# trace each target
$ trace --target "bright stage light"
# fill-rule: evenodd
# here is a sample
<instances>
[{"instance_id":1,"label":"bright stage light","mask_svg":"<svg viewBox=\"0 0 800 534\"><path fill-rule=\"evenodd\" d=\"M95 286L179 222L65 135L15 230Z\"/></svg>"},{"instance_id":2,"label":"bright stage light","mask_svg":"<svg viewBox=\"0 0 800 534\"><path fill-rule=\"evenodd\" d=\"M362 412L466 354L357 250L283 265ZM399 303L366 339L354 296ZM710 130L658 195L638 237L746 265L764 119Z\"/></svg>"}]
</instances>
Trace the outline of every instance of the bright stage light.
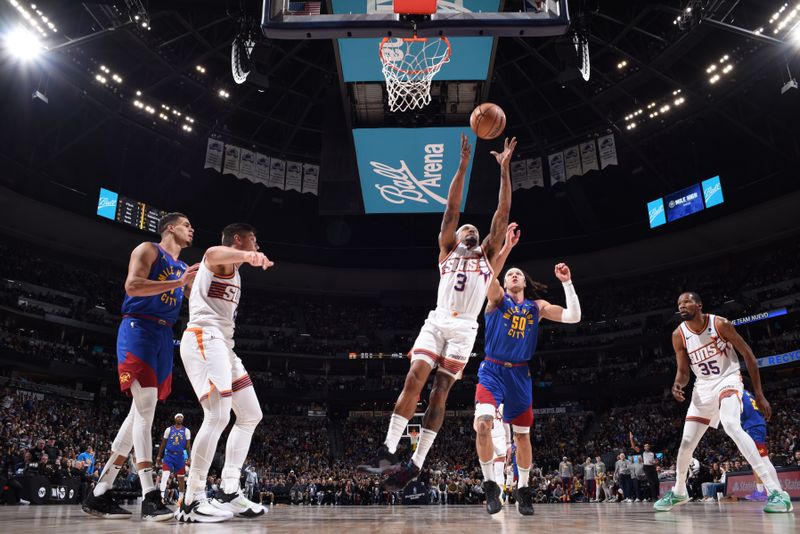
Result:
<instances>
[{"instance_id":1,"label":"bright stage light","mask_svg":"<svg viewBox=\"0 0 800 534\"><path fill-rule=\"evenodd\" d=\"M4 39L6 47L10 54L23 60L31 60L38 56L42 48L39 38L29 31L21 27L13 30L6 35Z\"/></svg>"}]
</instances>

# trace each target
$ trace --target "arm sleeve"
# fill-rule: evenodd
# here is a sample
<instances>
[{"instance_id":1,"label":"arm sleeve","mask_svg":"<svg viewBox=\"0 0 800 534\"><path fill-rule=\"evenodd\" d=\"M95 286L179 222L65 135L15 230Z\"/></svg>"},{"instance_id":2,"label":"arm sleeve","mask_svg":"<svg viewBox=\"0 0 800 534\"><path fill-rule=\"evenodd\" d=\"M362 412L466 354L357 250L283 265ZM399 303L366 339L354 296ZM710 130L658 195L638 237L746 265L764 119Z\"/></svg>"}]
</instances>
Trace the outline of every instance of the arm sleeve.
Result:
<instances>
[{"instance_id":1,"label":"arm sleeve","mask_svg":"<svg viewBox=\"0 0 800 534\"><path fill-rule=\"evenodd\" d=\"M171 429L167 428L164 433L163 438L164 439L168 439L169 437L170 430Z\"/></svg>"},{"instance_id":2,"label":"arm sleeve","mask_svg":"<svg viewBox=\"0 0 800 534\"><path fill-rule=\"evenodd\" d=\"M578 323L581 318L581 310L579 300L575 291L572 281L562 283L565 292L566 302L566 307L563 309L561 322L566 323Z\"/></svg>"},{"instance_id":3,"label":"arm sleeve","mask_svg":"<svg viewBox=\"0 0 800 534\"><path fill-rule=\"evenodd\" d=\"M187 441L191 440L191 433L189 429L187 427L186 430L186 437Z\"/></svg>"}]
</instances>

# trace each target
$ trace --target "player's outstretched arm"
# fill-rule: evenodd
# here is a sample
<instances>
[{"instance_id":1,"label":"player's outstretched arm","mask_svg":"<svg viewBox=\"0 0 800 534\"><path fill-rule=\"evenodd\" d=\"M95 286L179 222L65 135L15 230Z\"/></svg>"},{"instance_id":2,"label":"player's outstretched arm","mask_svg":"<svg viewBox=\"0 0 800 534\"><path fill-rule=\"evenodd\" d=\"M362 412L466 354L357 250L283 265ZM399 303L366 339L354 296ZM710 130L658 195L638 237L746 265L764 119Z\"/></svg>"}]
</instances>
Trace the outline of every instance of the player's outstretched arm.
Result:
<instances>
[{"instance_id":1,"label":"player's outstretched arm","mask_svg":"<svg viewBox=\"0 0 800 534\"><path fill-rule=\"evenodd\" d=\"M162 436L162 439L159 445L156 456L156 464L157 466L160 462L166 444L166 440L168 436L169 432L169 429L167 429L164 436Z\"/></svg>"},{"instance_id":2,"label":"player's outstretched arm","mask_svg":"<svg viewBox=\"0 0 800 534\"><path fill-rule=\"evenodd\" d=\"M482 246L487 257L491 259L499 252L500 244L508 224L511 204L512 189L510 175L510 162L515 148L517 144L516 137L510 139L506 138L504 142L504 150L500 153L493 151L491 153L496 159L501 168L500 181L500 185L497 209L493 217L489 235L485 238Z\"/></svg>"},{"instance_id":3,"label":"player's outstretched arm","mask_svg":"<svg viewBox=\"0 0 800 534\"><path fill-rule=\"evenodd\" d=\"M564 263L560 263L555 266L555 275L561 281L564 288L567 308L552 304L544 300L537 300L538 307L539 305L541 318L557 322L572 324L580 322L581 316L581 312L580 303L574 288L571 278L571 272L568 266Z\"/></svg>"},{"instance_id":4,"label":"player's outstretched arm","mask_svg":"<svg viewBox=\"0 0 800 534\"><path fill-rule=\"evenodd\" d=\"M771 417L771 407L763 393L758 362L750 346L738 333L732 323L726 319L721 317L716 317L716 329L724 341L730 342L739 354L743 356L752 384L754 397L758 406L764 417L768 422Z\"/></svg>"},{"instance_id":5,"label":"player's outstretched arm","mask_svg":"<svg viewBox=\"0 0 800 534\"><path fill-rule=\"evenodd\" d=\"M496 275L489 287L487 295L487 301L486 314L500 306L504 295L504 290L497 277L499 276L511 251L519 241L521 233L517 228L517 223L510 223L507 228L505 243L496 258L492 263L493 270Z\"/></svg>"},{"instance_id":6,"label":"player's outstretched arm","mask_svg":"<svg viewBox=\"0 0 800 534\"><path fill-rule=\"evenodd\" d=\"M673 348L676 355L677 365L676 376L671 390L674 398L679 402L683 402L685 399L683 388L689 383L689 359L684 338L680 328L673 330L672 339Z\"/></svg>"},{"instance_id":7,"label":"player's outstretched arm","mask_svg":"<svg viewBox=\"0 0 800 534\"><path fill-rule=\"evenodd\" d=\"M455 233L458 227L465 175L469 162L471 151L471 147L466 136L462 132L461 137L460 161L458 169L450 185L447 200L447 205L443 217L438 240L440 249L439 262L443 261L456 245L456 237Z\"/></svg>"},{"instance_id":8,"label":"player's outstretched arm","mask_svg":"<svg viewBox=\"0 0 800 534\"><path fill-rule=\"evenodd\" d=\"M158 281L147 279L153 263L158 259L158 250L152 243L146 242L140 244L132 251L129 262L128 272L125 282L125 292L132 297L145 297L157 295L184 286L192 281L196 275L199 265L190 266L178 280Z\"/></svg>"},{"instance_id":9,"label":"player's outstretched arm","mask_svg":"<svg viewBox=\"0 0 800 534\"><path fill-rule=\"evenodd\" d=\"M247 251L241 250L231 247L219 245L209 248L206 252L204 260L206 264L209 268L216 266L239 264L247 263L255 267L261 267L264 271L275 264L262 253L257 251Z\"/></svg>"}]
</instances>

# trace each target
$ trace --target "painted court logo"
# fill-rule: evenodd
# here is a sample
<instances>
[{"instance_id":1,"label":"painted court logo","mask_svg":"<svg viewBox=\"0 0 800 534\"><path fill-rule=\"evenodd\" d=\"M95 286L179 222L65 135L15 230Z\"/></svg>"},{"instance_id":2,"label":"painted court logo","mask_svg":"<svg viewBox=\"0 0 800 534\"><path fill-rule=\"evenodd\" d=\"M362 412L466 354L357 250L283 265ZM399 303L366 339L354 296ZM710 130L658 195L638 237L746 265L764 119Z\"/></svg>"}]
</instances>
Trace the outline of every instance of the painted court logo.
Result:
<instances>
[{"instance_id":1,"label":"painted court logo","mask_svg":"<svg viewBox=\"0 0 800 534\"><path fill-rule=\"evenodd\" d=\"M447 200L438 193L441 189L441 185L444 151L444 144L430 144L425 146L424 169L422 179L417 178L409 168L405 161L401 160L398 168L374 161L369 161L374 173L387 180L374 184L383 199L393 204L403 204L407 201L427 204L431 201L446 205Z\"/></svg>"}]
</instances>

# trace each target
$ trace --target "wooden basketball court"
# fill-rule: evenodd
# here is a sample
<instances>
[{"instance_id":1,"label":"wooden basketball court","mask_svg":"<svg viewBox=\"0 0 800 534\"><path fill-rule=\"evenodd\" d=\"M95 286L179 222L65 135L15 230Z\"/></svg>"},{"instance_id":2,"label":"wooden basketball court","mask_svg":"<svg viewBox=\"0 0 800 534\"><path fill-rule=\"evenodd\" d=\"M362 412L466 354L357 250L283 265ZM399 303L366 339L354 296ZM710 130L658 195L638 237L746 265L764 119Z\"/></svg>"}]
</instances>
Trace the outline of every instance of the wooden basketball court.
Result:
<instances>
[{"instance_id":1,"label":"wooden basketball court","mask_svg":"<svg viewBox=\"0 0 800 534\"><path fill-rule=\"evenodd\" d=\"M482 506L371 506L355 507L281 506L273 507L266 516L255 520L236 519L230 522L211 525L184 525L173 521L162 523L143 523L137 518L138 507L134 508L134 517L130 520L102 520L84 515L78 506L32 506L0 507L0 533L37 533L42 532L67 533L80 532L85 534L173 532L236 533L259 532L282 533L326 533L347 534L380 532L393 533L460 533L505 534L539 532L543 533L618 534L630 532L692 534L696 533L763 534L797 533L800 529L793 514L763 514L760 504L740 502L725 504L690 503L671 512L653 513L650 503L634 504L582 504L538 505L534 517L522 517L512 506L493 516L488 516Z\"/></svg>"}]
</instances>

